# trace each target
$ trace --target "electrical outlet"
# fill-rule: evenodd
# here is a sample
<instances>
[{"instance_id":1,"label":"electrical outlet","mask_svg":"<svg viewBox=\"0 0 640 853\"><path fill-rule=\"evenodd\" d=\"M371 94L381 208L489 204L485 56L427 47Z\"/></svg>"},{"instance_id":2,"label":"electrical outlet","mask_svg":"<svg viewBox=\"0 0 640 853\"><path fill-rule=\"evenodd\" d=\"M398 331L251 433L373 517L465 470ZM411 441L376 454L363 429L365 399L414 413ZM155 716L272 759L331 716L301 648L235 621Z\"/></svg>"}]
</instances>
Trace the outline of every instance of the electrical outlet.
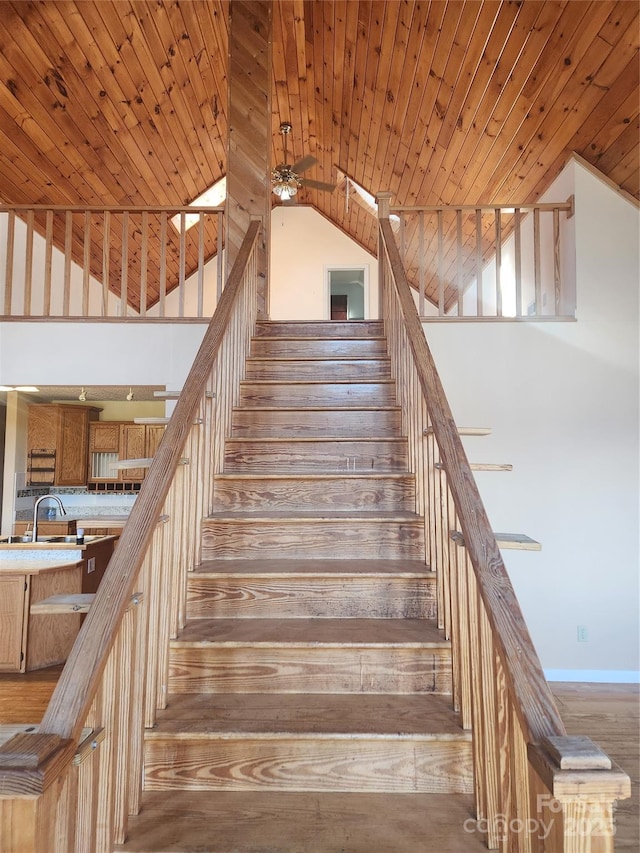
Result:
<instances>
[{"instance_id":1,"label":"electrical outlet","mask_svg":"<svg viewBox=\"0 0 640 853\"><path fill-rule=\"evenodd\" d=\"M577 625L577 642L588 642L588 630L586 626L582 625Z\"/></svg>"},{"instance_id":2,"label":"electrical outlet","mask_svg":"<svg viewBox=\"0 0 640 853\"><path fill-rule=\"evenodd\" d=\"M92 557L88 559L87 564L87 574L92 572L95 571L96 565L95 566L96 561L96 557Z\"/></svg>"}]
</instances>

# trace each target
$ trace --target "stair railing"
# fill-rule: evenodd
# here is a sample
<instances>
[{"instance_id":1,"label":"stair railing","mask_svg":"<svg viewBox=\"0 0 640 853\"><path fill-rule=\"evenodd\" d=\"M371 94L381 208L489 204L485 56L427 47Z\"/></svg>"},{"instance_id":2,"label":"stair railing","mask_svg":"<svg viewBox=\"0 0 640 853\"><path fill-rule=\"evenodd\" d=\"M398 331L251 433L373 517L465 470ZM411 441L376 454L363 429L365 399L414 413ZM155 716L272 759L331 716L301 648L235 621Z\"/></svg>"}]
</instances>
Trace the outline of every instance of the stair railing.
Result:
<instances>
[{"instance_id":1,"label":"stair railing","mask_svg":"<svg viewBox=\"0 0 640 853\"><path fill-rule=\"evenodd\" d=\"M37 732L17 735L0 748L0 847L4 853L69 853L74 850L108 853L125 840L128 815L139 812L142 786L144 728L154 725L156 710L166 706L169 642L184 624L187 573L199 563L200 523L212 507L212 471L220 469L224 444L257 317L259 234L260 222L252 222L166 430L123 532Z\"/></svg>"},{"instance_id":2,"label":"stair railing","mask_svg":"<svg viewBox=\"0 0 640 853\"><path fill-rule=\"evenodd\" d=\"M4 262L0 267L0 316L33 320L57 318L117 318L121 321L210 317L223 285L223 252L224 208L208 206L93 206L0 205L0 240L5 250Z\"/></svg>"},{"instance_id":3,"label":"stair railing","mask_svg":"<svg viewBox=\"0 0 640 853\"><path fill-rule=\"evenodd\" d=\"M437 571L438 624L452 644L453 701L463 727L473 731L473 758L476 823L464 829L484 833L488 847L512 851L608 851L614 849L613 801L631 796L629 777L586 737L568 737L546 681L475 482L425 336L389 220L389 194L379 194L379 232L380 305L409 448L411 470L417 477L417 511L424 516L428 563Z\"/></svg>"}]
</instances>

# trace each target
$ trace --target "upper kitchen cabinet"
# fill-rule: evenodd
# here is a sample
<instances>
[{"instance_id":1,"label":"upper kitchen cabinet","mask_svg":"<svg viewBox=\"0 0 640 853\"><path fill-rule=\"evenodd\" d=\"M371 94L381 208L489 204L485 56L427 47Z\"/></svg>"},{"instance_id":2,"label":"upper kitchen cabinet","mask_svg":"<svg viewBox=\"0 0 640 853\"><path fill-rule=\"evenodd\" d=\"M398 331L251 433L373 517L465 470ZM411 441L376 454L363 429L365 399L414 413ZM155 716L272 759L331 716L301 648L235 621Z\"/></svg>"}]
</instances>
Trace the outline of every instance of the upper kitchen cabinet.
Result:
<instances>
[{"instance_id":1,"label":"upper kitchen cabinet","mask_svg":"<svg viewBox=\"0 0 640 853\"><path fill-rule=\"evenodd\" d=\"M44 485L73 486L86 484L88 473L89 424L97 420L101 410L95 407L58 404L37 404L29 407L28 426L28 439L27 484L33 486Z\"/></svg>"},{"instance_id":2,"label":"upper kitchen cabinet","mask_svg":"<svg viewBox=\"0 0 640 853\"><path fill-rule=\"evenodd\" d=\"M130 468L119 470L114 466L120 460L154 457L164 431L164 426L137 424L130 422L115 422L101 421L90 424L90 452L89 481L95 483L115 482L117 481L131 483L142 482L146 473L146 468Z\"/></svg>"}]
</instances>

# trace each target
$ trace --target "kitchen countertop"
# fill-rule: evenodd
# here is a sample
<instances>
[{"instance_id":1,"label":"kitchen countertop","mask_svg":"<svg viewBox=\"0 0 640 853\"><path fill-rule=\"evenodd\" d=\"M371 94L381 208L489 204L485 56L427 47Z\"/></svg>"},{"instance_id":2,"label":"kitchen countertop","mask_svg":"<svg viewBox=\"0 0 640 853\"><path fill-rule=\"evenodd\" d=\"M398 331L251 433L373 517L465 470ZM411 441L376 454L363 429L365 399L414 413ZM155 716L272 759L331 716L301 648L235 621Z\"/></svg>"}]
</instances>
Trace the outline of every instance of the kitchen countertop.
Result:
<instances>
[{"instance_id":1,"label":"kitchen countertop","mask_svg":"<svg viewBox=\"0 0 640 853\"><path fill-rule=\"evenodd\" d=\"M26 559L20 559L0 561L0 574L36 575L45 572L75 568L82 565L82 560L72 559L61 557L56 560Z\"/></svg>"}]
</instances>

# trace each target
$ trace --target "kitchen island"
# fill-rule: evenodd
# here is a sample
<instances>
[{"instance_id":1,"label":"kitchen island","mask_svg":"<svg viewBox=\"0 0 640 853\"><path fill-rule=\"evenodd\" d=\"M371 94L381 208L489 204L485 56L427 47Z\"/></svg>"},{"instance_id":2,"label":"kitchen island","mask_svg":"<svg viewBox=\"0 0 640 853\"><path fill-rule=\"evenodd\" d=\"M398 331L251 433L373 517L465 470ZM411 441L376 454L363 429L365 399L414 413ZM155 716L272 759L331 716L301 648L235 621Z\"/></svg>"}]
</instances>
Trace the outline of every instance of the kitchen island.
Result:
<instances>
[{"instance_id":1,"label":"kitchen island","mask_svg":"<svg viewBox=\"0 0 640 853\"><path fill-rule=\"evenodd\" d=\"M115 537L111 536L86 537L83 544L51 541L12 543L0 542L0 672L25 672L65 662L80 627L82 616L78 613L52 614L31 612L34 605L55 595L69 595L96 592L113 551Z\"/></svg>"}]
</instances>

